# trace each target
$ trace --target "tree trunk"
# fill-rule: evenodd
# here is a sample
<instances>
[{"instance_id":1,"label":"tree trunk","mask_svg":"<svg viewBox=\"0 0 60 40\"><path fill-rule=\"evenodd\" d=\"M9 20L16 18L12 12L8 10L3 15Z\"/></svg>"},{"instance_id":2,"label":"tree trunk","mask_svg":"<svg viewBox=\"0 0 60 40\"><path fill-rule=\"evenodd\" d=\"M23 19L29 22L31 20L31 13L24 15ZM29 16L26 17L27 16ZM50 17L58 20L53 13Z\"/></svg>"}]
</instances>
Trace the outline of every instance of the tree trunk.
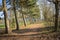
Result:
<instances>
[{"instance_id":1,"label":"tree trunk","mask_svg":"<svg viewBox=\"0 0 60 40\"><path fill-rule=\"evenodd\" d=\"M19 26L17 18L16 10L15 5L15 0L13 0L13 2L14 8L13 6L15 16L16 24L16 30L19 30Z\"/></svg>"},{"instance_id":2,"label":"tree trunk","mask_svg":"<svg viewBox=\"0 0 60 40\"><path fill-rule=\"evenodd\" d=\"M12 19L13 15L11 14L13 14L12 11L13 11L11 6L10 11L10 26L12 23ZM12 6L12 0L11 0L10 4L11 3Z\"/></svg>"},{"instance_id":3,"label":"tree trunk","mask_svg":"<svg viewBox=\"0 0 60 40\"><path fill-rule=\"evenodd\" d=\"M22 10L22 6L21 9L22 17L23 19L24 25L26 28L26 23L24 15Z\"/></svg>"},{"instance_id":4,"label":"tree trunk","mask_svg":"<svg viewBox=\"0 0 60 40\"><path fill-rule=\"evenodd\" d=\"M10 33L9 24L8 15L6 5L6 0L4 0L2 1L3 5L3 10L4 14L5 26L5 33Z\"/></svg>"},{"instance_id":5,"label":"tree trunk","mask_svg":"<svg viewBox=\"0 0 60 40\"><path fill-rule=\"evenodd\" d=\"M55 33L57 31L58 23L58 14L59 16L58 8L58 4L57 0L56 0L55 7L56 11L55 18L55 31L54 29Z\"/></svg>"}]
</instances>

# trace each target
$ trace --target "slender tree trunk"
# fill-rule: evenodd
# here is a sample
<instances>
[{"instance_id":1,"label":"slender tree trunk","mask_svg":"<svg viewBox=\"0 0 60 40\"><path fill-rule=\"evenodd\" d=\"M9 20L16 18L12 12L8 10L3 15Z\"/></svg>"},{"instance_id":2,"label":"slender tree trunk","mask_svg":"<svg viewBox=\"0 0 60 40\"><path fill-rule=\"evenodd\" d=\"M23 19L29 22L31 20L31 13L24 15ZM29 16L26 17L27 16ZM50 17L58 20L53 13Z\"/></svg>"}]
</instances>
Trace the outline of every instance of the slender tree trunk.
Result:
<instances>
[{"instance_id":1,"label":"slender tree trunk","mask_svg":"<svg viewBox=\"0 0 60 40\"><path fill-rule=\"evenodd\" d=\"M16 24L16 30L19 30L19 26L17 18L17 15L15 5L15 0L13 0L13 2L14 8L13 6L15 16Z\"/></svg>"},{"instance_id":2,"label":"slender tree trunk","mask_svg":"<svg viewBox=\"0 0 60 40\"><path fill-rule=\"evenodd\" d=\"M55 18L55 31L54 29L55 33L57 31L58 23L58 17L59 13L58 10L58 1L56 0L55 7L56 11Z\"/></svg>"},{"instance_id":3,"label":"slender tree trunk","mask_svg":"<svg viewBox=\"0 0 60 40\"><path fill-rule=\"evenodd\" d=\"M10 8L10 18L9 22L10 26L12 22L11 18L12 20L12 10Z\"/></svg>"},{"instance_id":4,"label":"slender tree trunk","mask_svg":"<svg viewBox=\"0 0 60 40\"><path fill-rule=\"evenodd\" d=\"M24 15L22 10L22 6L21 9L22 17L23 19L24 25L26 28L26 23Z\"/></svg>"},{"instance_id":5,"label":"slender tree trunk","mask_svg":"<svg viewBox=\"0 0 60 40\"><path fill-rule=\"evenodd\" d=\"M3 10L4 14L5 26L5 33L10 33L9 24L8 15L6 5L6 0L4 0L2 1L3 5Z\"/></svg>"}]
</instances>

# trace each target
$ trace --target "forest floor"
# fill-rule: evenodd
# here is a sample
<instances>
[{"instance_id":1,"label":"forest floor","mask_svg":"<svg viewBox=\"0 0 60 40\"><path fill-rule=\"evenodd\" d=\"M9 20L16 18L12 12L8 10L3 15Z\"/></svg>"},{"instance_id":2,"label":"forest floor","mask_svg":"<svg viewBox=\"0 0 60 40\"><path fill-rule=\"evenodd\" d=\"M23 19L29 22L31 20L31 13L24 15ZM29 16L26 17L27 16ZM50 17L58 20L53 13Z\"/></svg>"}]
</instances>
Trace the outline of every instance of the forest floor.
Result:
<instances>
[{"instance_id":1,"label":"forest floor","mask_svg":"<svg viewBox=\"0 0 60 40\"><path fill-rule=\"evenodd\" d=\"M22 26L21 26L19 30L12 30L12 32L8 34L3 34L1 33L0 36L0 40L60 40L60 32L53 32L54 28L53 30L54 27L46 27L42 24L32 24L30 25L26 26L28 27ZM0 29L0 32L2 32L6 31L4 29Z\"/></svg>"},{"instance_id":2,"label":"forest floor","mask_svg":"<svg viewBox=\"0 0 60 40\"><path fill-rule=\"evenodd\" d=\"M28 29L39 28L44 28L46 26L43 24L32 24L25 26L21 26L20 29Z\"/></svg>"},{"instance_id":3,"label":"forest floor","mask_svg":"<svg viewBox=\"0 0 60 40\"><path fill-rule=\"evenodd\" d=\"M54 30L54 27L52 26L46 26L42 23L40 24L32 24L25 26L21 26L20 25L19 30L14 30L17 28L13 28L11 29L10 27L10 29L13 33L24 34L33 34L42 33L46 33ZM5 29L4 28L0 28L0 34L4 33Z\"/></svg>"},{"instance_id":4,"label":"forest floor","mask_svg":"<svg viewBox=\"0 0 60 40\"><path fill-rule=\"evenodd\" d=\"M60 40L60 32L51 32L53 33L44 34L46 33L39 34L35 34L27 35L22 35L16 34L14 35L12 34L8 35L10 34L0 35L0 40Z\"/></svg>"}]
</instances>

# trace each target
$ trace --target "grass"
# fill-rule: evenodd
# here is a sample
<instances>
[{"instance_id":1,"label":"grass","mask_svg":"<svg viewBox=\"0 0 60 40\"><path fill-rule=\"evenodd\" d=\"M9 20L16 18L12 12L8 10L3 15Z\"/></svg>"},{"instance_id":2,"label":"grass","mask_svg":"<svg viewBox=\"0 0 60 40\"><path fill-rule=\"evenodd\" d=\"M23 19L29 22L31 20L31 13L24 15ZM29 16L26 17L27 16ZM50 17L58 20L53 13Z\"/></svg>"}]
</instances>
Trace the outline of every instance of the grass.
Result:
<instances>
[{"instance_id":1,"label":"grass","mask_svg":"<svg viewBox=\"0 0 60 40\"><path fill-rule=\"evenodd\" d=\"M5 28L4 25L5 24L0 24L0 28Z\"/></svg>"}]
</instances>

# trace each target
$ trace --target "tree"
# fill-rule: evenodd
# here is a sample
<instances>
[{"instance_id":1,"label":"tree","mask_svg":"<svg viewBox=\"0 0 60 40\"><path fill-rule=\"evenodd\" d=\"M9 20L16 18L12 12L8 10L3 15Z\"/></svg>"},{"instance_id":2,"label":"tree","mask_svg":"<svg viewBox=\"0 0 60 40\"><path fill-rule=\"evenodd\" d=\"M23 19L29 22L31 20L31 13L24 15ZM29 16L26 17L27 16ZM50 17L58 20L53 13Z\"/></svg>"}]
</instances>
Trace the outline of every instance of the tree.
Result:
<instances>
[{"instance_id":1,"label":"tree","mask_svg":"<svg viewBox=\"0 0 60 40\"><path fill-rule=\"evenodd\" d=\"M2 0L3 8L4 17L5 23L5 33L10 33L9 23L8 16L6 5L6 0Z\"/></svg>"},{"instance_id":2,"label":"tree","mask_svg":"<svg viewBox=\"0 0 60 40\"><path fill-rule=\"evenodd\" d=\"M13 8L15 16L16 24L16 30L19 30L19 26L17 18L16 7L16 5L15 0L13 0Z\"/></svg>"},{"instance_id":3,"label":"tree","mask_svg":"<svg viewBox=\"0 0 60 40\"><path fill-rule=\"evenodd\" d=\"M36 3L37 1L36 0L24 0L24 1L21 0L20 2L20 5L23 8L27 9L26 14L30 17L32 16L32 18L34 18L35 19L37 13L36 12L37 12L38 8L36 7L37 6ZM29 13L28 11L30 11ZM25 20L25 17L24 17ZM31 10L33 10L31 11ZM36 10L36 12L35 11ZM23 13L23 14L25 14ZM22 9L23 10L23 9ZM37 9L37 10L36 10ZM35 17L34 16L35 16ZM26 23L26 22L25 23Z\"/></svg>"},{"instance_id":4,"label":"tree","mask_svg":"<svg viewBox=\"0 0 60 40\"><path fill-rule=\"evenodd\" d=\"M37 4L36 3L33 7L33 5L30 7L28 7L29 12L28 10L28 15L31 19L30 18L31 23L33 23L37 21L36 19L39 18L40 14L39 16L40 12Z\"/></svg>"},{"instance_id":5,"label":"tree","mask_svg":"<svg viewBox=\"0 0 60 40\"><path fill-rule=\"evenodd\" d=\"M59 13L58 8L58 1L56 0L55 5L56 12L55 17L55 28L54 32L58 31L57 30L58 24L58 17Z\"/></svg>"},{"instance_id":6,"label":"tree","mask_svg":"<svg viewBox=\"0 0 60 40\"><path fill-rule=\"evenodd\" d=\"M57 30L58 25L58 21L59 9L58 11L59 7L58 9L59 0L48 0L49 2L53 2L55 5L55 10L56 8L55 15L55 28L54 32L58 31Z\"/></svg>"},{"instance_id":7,"label":"tree","mask_svg":"<svg viewBox=\"0 0 60 40\"><path fill-rule=\"evenodd\" d=\"M0 5L0 11L2 11L2 5Z\"/></svg>"}]
</instances>

